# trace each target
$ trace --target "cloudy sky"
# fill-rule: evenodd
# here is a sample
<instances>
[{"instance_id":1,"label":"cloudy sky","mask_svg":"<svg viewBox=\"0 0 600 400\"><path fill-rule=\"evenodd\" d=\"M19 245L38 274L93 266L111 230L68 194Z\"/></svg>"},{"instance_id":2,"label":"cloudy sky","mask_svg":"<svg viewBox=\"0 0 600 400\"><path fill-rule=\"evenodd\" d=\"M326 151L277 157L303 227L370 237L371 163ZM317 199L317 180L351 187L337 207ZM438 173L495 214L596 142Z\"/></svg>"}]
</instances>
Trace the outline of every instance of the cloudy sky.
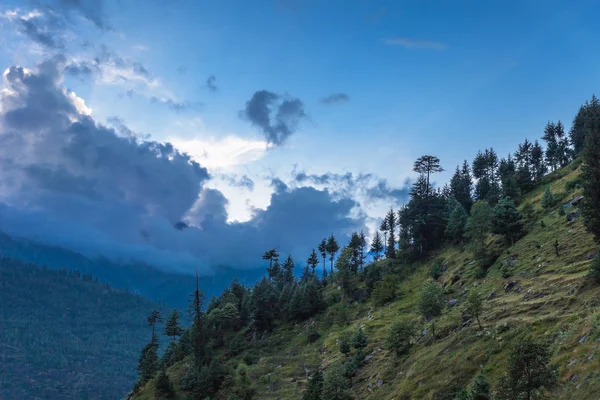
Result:
<instances>
[{"instance_id":1,"label":"cloudy sky","mask_svg":"<svg viewBox=\"0 0 600 400\"><path fill-rule=\"evenodd\" d=\"M222 265L243 269L261 266L260 254L273 246L302 260L321 237L334 233L342 238L360 228L372 231L384 211L405 201L413 160L424 153L438 155L447 171L436 177L438 184L444 183L456 164L491 145L503 156L525 138L538 139L546 122L560 119L569 124L579 105L589 98L600 82L599 56L593 51L600 38L595 18L600 8L594 1L474 1L261 0L257 1L113 0L5 0L0 3L0 68L3 72L0 99L0 230L87 253L137 259L176 271L209 273ZM173 227L182 220L188 228Z\"/></svg>"}]
</instances>

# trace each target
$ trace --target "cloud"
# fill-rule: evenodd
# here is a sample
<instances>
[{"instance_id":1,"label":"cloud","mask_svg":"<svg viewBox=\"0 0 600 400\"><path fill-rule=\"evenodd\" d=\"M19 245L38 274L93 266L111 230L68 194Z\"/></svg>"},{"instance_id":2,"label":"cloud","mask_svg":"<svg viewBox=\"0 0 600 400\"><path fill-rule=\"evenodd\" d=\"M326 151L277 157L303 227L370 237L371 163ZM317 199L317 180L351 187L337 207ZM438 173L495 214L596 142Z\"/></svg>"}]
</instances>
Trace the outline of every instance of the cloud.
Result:
<instances>
[{"instance_id":1,"label":"cloud","mask_svg":"<svg viewBox=\"0 0 600 400\"><path fill-rule=\"evenodd\" d=\"M201 107L201 103L197 102L187 102L189 101L181 102L177 101L170 98L159 98L153 95L150 99L151 103L155 103L162 104L166 106L170 109L176 112L184 112L190 110L197 110Z\"/></svg>"},{"instance_id":2,"label":"cloud","mask_svg":"<svg viewBox=\"0 0 600 400\"><path fill-rule=\"evenodd\" d=\"M364 216L352 214L358 204L351 199L335 197L330 191L307 187L290 188L281 181L265 209L254 209L252 217L246 222L227 223L227 200L220 191L205 187L210 178L207 169L171 144L146 140L127 127L122 119L113 116L107 126L94 120L84 101L63 85L66 58L58 56L31 69L14 66L3 72L3 89L0 93L0 229L11 235L69 248L89 256L103 255L112 259L141 261L172 271L191 273L197 269L206 276L222 266L239 269L262 268L261 255L266 249L275 247L298 258L305 257L322 237L333 232L344 242L352 231L363 227ZM241 177L239 184L249 185L249 179Z\"/></svg>"},{"instance_id":3,"label":"cloud","mask_svg":"<svg viewBox=\"0 0 600 400\"><path fill-rule=\"evenodd\" d=\"M246 175L244 175L238 178L237 174L214 174L213 177L219 177L222 181L226 182L229 186L242 188L246 188L250 191L254 191L255 184L253 180Z\"/></svg>"},{"instance_id":4,"label":"cloud","mask_svg":"<svg viewBox=\"0 0 600 400\"><path fill-rule=\"evenodd\" d=\"M371 173L366 173L354 174L350 172L342 174L328 172L323 174L306 174L306 172L293 170L292 177L294 183L303 185L308 184L327 187L334 196L338 195L342 197L363 197L369 202L380 200L387 202L391 201L397 204L402 204L408 199L411 184L409 180L405 180L401 187L392 187L386 179L382 179Z\"/></svg>"},{"instance_id":5,"label":"cloud","mask_svg":"<svg viewBox=\"0 0 600 400\"><path fill-rule=\"evenodd\" d=\"M212 75L207 78L206 84L209 90L214 93L214 92L218 91L218 87L216 85L216 77L213 75Z\"/></svg>"},{"instance_id":6,"label":"cloud","mask_svg":"<svg viewBox=\"0 0 600 400\"><path fill-rule=\"evenodd\" d=\"M400 46L411 49L425 49L440 50L444 50L448 47L445 43L434 41L430 41L414 39L406 38L391 38L389 39L385 39L384 43L389 45Z\"/></svg>"},{"instance_id":7,"label":"cloud","mask_svg":"<svg viewBox=\"0 0 600 400\"><path fill-rule=\"evenodd\" d=\"M108 21L104 12L104 0L58 0L57 4L57 8L63 11L79 13L82 17L91 22L98 28L102 30L106 30L110 29Z\"/></svg>"},{"instance_id":8,"label":"cloud","mask_svg":"<svg viewBox=\"0 0 600 400\"><path fill-rule=\"evenodd\" d=\"M47 6L39 9L34 9L28 12L22 12L18 9L14 10L10 10L0 15L0 19L3 19L15 25L18 32L26 36L32 41L40 46L52 49L62 49L65 44L65 20L51 8Z\"/></svg>"},{"instance_id":9,"label":"cloud","mask_svg":"<svg viewBox=\"0 0 600 400\"><path fill-rule=\"evenodd\" d=\"M278 146L283 145L291 134L297 130L301 121L307 118L302 101L296 98L291 98L287 96L282 96L265 90L261 90L254 93L251 99L247 101L245 109L240 112L240 115L262 131L268 143Z\"/></svg>"},{"instance_id":10,"label":"cloud","mask_svg":"<svg viewBox=\"0 0 600 400\"><path fill-rule=\"evenodd\" d=\"M334 104L347 102L351 99L350 98L347 94L343 93L336 93L329 95L320 99L321 104Z\"/></svg>"}]
</instances>

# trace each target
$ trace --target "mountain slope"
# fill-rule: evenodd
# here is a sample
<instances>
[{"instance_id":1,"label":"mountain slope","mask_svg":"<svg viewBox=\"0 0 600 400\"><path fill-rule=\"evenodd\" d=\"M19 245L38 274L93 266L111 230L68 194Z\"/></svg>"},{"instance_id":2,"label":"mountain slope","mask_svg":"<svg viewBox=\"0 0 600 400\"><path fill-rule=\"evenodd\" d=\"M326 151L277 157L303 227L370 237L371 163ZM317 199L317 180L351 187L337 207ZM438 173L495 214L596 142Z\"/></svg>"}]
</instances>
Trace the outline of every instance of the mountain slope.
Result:
<instances>
[{"instance_id":1,"label":"mountain slope","mask_svg":"<svg viewBox=\"0 0 600 400\"><path fill-rule=\"evenodd\" d=\"M365 362L353 379L351 391L356 398L397 399L453 399L457 390L468 385L481 370L494 387L506 370L510 345L528 333L551 343L552 361L559 369L561 383L551 394L551 399L593 399L600 393L600 287L585 276L596 248L591 236L585 231L580 216L570 221L558 212L558 203L569 205L568 212L578 209L569 202L579 195L577 162L545 177L542 185L525 197L519 207L528 215L527 234L511 246L506 246L503 239L491 236L486 243L489 250L500 254L484 278L480 278L480 266L469 251L458 246L447 246L424 261L411 266L391 265L391 269L404 278L399 285L397 299L383 306L377 306L370 300L341 307L336 298L341 289L330 284L326 290L330 308L301 324L280 324L269 337L248 343L246 350L231 360L229 365L234 366L243 361L250 364L248 370L257 399L270 398L300 399L307 386L309 372L321 364L324 368L345 357L339 352L338 340L361 327L369 338ZM446 300L453 300L436 321L436 341L426 331L431 327L419 316L418 305L420 288L429 277L429 271L434 262L445 266L439 280L444 286ZM420 333L407 357L395 358L386 346L386 338L392 322L401 315L418 321ZM484 296L482 331L463 312L468 289L480 291ZM542 209L540 202L545 184L549 184L557 199L557 205L549 210ZM178 390L186 368L185 361L169 368L169 376ZM153 400L153 380L133 398ZM307 338L315 328L321 337L312 344ZM228 387L223 387L221 398L227 398ZM555 250L555 240L559 246L559 256ZM378 263L385 266L387 260Z\"/></svg>"},{"instance_id":2,"label":"mountain slope","mask_svg":"<svg viewBox=\"0 0 600 400\"><path fill-rule=\"evenodd\" d=\"M123 397L136 379L136 365L139 352L150 337L150 331L146 324L146 317L157 305L139 296L110 288L105 284L97 282L89 275L83 276L78 272L42 268L3 257L0 261L0 362L2 366L0 377L0 399L100 399L113 400Z\"/></svg>"}]
</instances>

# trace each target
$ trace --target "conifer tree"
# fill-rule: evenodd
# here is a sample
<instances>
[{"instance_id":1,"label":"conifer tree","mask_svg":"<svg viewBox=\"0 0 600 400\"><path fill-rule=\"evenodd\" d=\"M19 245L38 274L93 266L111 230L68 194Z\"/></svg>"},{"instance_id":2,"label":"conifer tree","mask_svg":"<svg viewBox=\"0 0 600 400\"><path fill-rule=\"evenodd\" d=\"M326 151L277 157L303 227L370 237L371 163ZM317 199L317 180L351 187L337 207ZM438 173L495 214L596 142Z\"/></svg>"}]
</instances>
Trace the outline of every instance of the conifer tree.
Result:
<instances>
[{"instance_id":1,"label":"conifer tree","mask_svg":"<svg viewBox=\"0 0 600 400\"><path fill-rule=\"evenodd\" d=\"M493 211L486 201L479 201L474 204L467 222L465 229L466 230L465 235L471 239L471 244L476 253L480 253L484 248L485 239L491 230Z\"/></svg>"},{"instance_id":2,"label":"conifer tree","mask_svg":"<svg viewBox=\"0 0 600 400\"><path fill-rule=\"evenodd\" d=\"M490 386L487 380L484 375L480 373L477 376L471 386L470 395L470 400L492 400L492 395L490 390Z\"/></svg>"},{"instance_id":3,"label":"conifer tree","mask_svg":"<svg viewBox=\"0 0 600 400\"><path fill-rule=\"evenodd\" d=\"M350 382L345 373L344 367L340 361L334 363L328 367L324 374L324 378L322 395L322 399L333 400L349 400L353 397L349 394Z\"/></svg>"},{"instance_id":4,"label":"conifer tree","mask_svg":"<svg viewBox=\"0 0 600 400\"><path fill-rule=\"evenodd\" d=\"M204 303L205 297L199 287L199 279L197 271L196 273L196 286L194 291L190 297L190 304L189 309L193 323L191 329L191 344L195 362L197 367L198 367L204 363L205 353L205 335L204 316L202 308Z\"/></svg>"},{"instance_id":5,"label":"conifer tree","mask_svg":"<svg viewBox=\"0 0 600 400\"><path fill-rule=\"evenodd\" d=\"M587 114L587 118L585 122L585 131L586 139L583 151L583 162L581 178L582 178L583 194L584 197L582 207L583 221L586 228L589 232L593 234L597 242L600 242L600 139L600 106L589 110Z\"/></svg>"},{"instance_id":6,"label":"conifer tree","mask_svg":"<svg viewBox=\"0 0 600 400\"><path fill-rule=\"evenodd\" d=\"M428 190L426 196L429 196L430 178L431 174L444 171L440 164L440 159L437 157L429 155L424 155L416 160L413 167L413 171L423 175L426 177L426 182Z\"/></svg>"},{"instance_id":7,"label":"conifer tree","mask_svg":"<svg viewBox=\"0 0 600 400\"><path fill-rule=\"evenodd\" d=\"M460 169L458 165L454 174L450 182L450 188L451 196L455 198L463 207L464 209L468 211L473 203L471 195L473 184L469 165L466 159Z\"/></svg>"},{"instance_id":8,"label":"conifer tree","mask_svg":"<svg viewBox=\"0 0 600 400\"><path fill-rule=\"evenodd\" d=\"M333 232L329 238L328 237L326 248L328 253L330 257L330 274L333 274L333 264L335 257L335 256L339 250L339 245L336 240L333 234Z\"/></svg>"},{"instance_id":9,"label":"conifer tree","mask_svg":"<svg viewBox=\"0 0 600 400\"><path fill-rule=\"evenodd\" d=\"M587 132L585 125L588 119L594 115L600 113L600 102L597 97L593 94L591 101L587 102L581 106L573 121L572 127L569 133L571 146L573 147L574 153L576 155L582 152L584 148L586 140Z\"/></svg>"},{"instance_id":10,"label":"conifer tree","mask_svg":"<svg viewBox=\"0 0 600 400\"><path fill-rule=\"evenodd\" d=\"M305 392L303 396L303 400L326 400L322 397L323 385L323 374L320 368L318 366L312 374L308 382L307 390Z\"/></svg>"},{"instance_id":11,"label":"conifer tree","mask_svg":"<svg viewBox=\"0 0 600 400\"><path fill-rule=\"evenodd\" d=\"M474 290L470 290L466 302L465 307L465 311L469 313L474 316L478 324L479 330L483 329L480 320L480 316L482 311L483 305L483 299L480 293Z\"/></svg>"},{"instance_id":12,"label":"conifer tree","mask_svg":"<svg viewBox=\"0 0 600 400\"><path fill-rule=\"evenodd\" d=\"M415 333L415 327L412 321L404 318L394 321L388 333L387 342L388 347L395 352L396 356L400 356L408 353L412 345L412 340Z\"/></svg>"},{"instance_id":13,"label":"conifer tree","mask_svg":"<svg viewBox=\"0 0 600 400\"><path fill-rule=\"evenodd\" d=\"M545 189L544 193L542 197L541 202L542 207L546 209L550 208L554 205L555 201L555 199L551 191L549 186L547 185Z\"/></svg>"},{"instance_id":14,"label":"conifer tree","mask_svg":"<svg viewBox=\"0 0 600 400\"><path fill-rule=\"evenodd\" d=\"M175 391L173 386L168 376L165 371L166 370L161 370L158 374L155 381L155 400L171 400L175 398Z\"/></svg>"},{"instance_id":15,"label":"conifer tree","mask_svg":"<svg viewBox=\"0 0 600 400\"><path fill-rule=\"evenodd\" d=\"M532 172L533 178L537 181L541 180L544 175L545 175L547 171L547 167L544 161L544 152L542 147L536 139L531 150L531 158Z\"/></svg>"},{"instance_id":16,"label":"conifer tree","mask_svg":"<svg viewBox=\"0 0 600 400\"><path fill-rule=\"evenodd\" d=\"M147 318L147 322L148 324L152 329L152 342L156 341L155 328L157 322L162 322L162 319L159 311L155 309L150 314Z\"/></svg>"},{"instance_id":17,"label":"conifer tree","mask_svg":"<svg viewBox=\"0 0 600 400\"><path fill-rule=\"evenodd\" d=\"M368 339L361 328L359 328L355 333L352 338L351 341L352 341L352 345L355 349L360 350L364 349L367 345L368 343Z\"/></svg>"},{"instance_id":18,"label":"conifer tree","mask_svg":"<svg viewBox=\"0 0 600 400\"><path fill-rule=\"evenodd\" d=\"M359 234L360 241L359 254L359 267L361 271L363 270L365 261L367 257L365 253L365 249L367 245L367 239L362 229Z\"/></svg>"},{"instance_id":19,"label":"conifer tree","mask_svg":"<svg viewBox=\"0 0 600 400\"><path fill-rule=\"evenodd\" d=\"M294 280L294 271L295 265L291 255L288 255L283 265L282 275L281 279L283 283L292 283Z\"/></svg>"},{"instance_id":20,"label":"conifer tree","mask_svg":"<svg viewBox=\"0 0 600 400\"><path fill-rule=\"evenodd\" d=\"M565 166L571 161L572 155L572 151L569 145L569 140L564 131L564 127L560 120L555 126L555 131L557 142L556 156L556 160L561 167Z\"/></svg>"},{"instance_id":21,"label":"conifer tree","mask_svg":"<svg viewBox=\"0 0 600 400\"><path fill-rule=\"evenodd\" d=\"M425 319L431 319L432 334L435 339L435 331L434 318L441 315L446 303L443 290L440 285L433 281L428 281L422 286L419 306L420 312Z\"/></svg>"},{"instance_id":22,"label":"conifer tree","mask_svg":"<svg viewBox=\"0 0 600 400\"><path fill-rule=\"evenodd\" d=\"M548 345L530 339L526 339L516 343L510 351L508 373L500 380L499 389L496 394L495 398L499 400L528 399L542 399L547 398L548 392L555 387L558 382L558 372L556 367L550 365L551 354Z\"/></svg>"},{"instance_id":23,"label":"conifer tree","mask_svg":"<svg viewBox=\"0 0 600 400\"><path fill-rule=\"evenodd\" d=\"M179 335L180 337L183 331L179 322L179 314L177 309L173 309L167 320L165 324L165 335L170 337L174 343Z\"/></svg>"},{"instance_id":24,"label":"conifer tree","mask_svg":"<svg viewBox=\"0 0 600 400\"><path fill-rule=\"evenodd\" d=\"M396 215L393 209L390 209L385 217L386 221L386 225L388 229L389 235L387 239L386 257L390 259L396 259L395 239Z\"/></svg>"},{"instance_id":25,"label":"conifer tree","mask_svg":"<svg viewBox=\"0 0 600 400\"><path fill-rule=\"evenodd\" d=\"M492 148L484 150L483 154L480 150L473 161L473 165L472 169L474 177L478 180L475 189L475 194L476 200L484 200L491 204L495 204L499 198L500 192L500 186L498 178L498 170L499 164L497 155L494 150Z\"/></svg>"},{"instance_id":26,"label":"conifer tree","mask_svg":"<svg viewBox=\"0 0 600 400\"><path fill-rule=\"evenodd\" d=\"M269 262L269 266L267 270L267 271L272 279L277 276L273 269L273 262L277 260L279 257L278 253L277 253L276 249L270 249L263 254L262 259L264 260L268 260Z\"/></svg>"},{"instance_id":27,"label":"conifer tree","mask_svg":"<svg viewBox=\"0 0 600 400\"><path fill-rule=\"evenodd\" d=\"M455 200L448 204L453 207L449 215L448 220L445 231L445 235L451 242L456 243L462 242L465 233L465 229L468 217L467 213L462 204Z\"/></svg>"},{"instance_id":28,"label":"conifer tree","mask_svg":"<svg viewBox=\"0 0 600 400\"><path fill-rule=\"evenodd\" d=\"M356 274L358 271L360 264L360 255L362 242L360 237L357 232L353 232L349 243L347 247L352 248L351 268L353 273Z\"/></svg>"},{"instance_id":29,"label":"conifer tree","mask_svg":"<svg viewBox=\"0 0 600 400\"><path fill-rule=\"evenodd\" d=\"M307 265L311 268L311 272L313 276L316 276L316 267L317 267L319 263L319 258L314 248L312 252L307 261Z\"/></svg>"},{"instance_id":30,"label":"conifer tree","mask_svg":"<svg viewBox=\"0 0 600 400\"><path fill-rule=\"evenodd\" d=\"M556 133L556 124L552 122L548 122L544 130L544 134L542 138L546 143L546 163L552 170L556 169L559 162L558 145L558 139Z\"/></svg>"},{"instance_id":31,"label":"conifer tree","mask_svg":"<svg viewBox=\"0 0 600 400\"><path fill-rule=\"evenodd\" d=\"M387 246L387 233L389 229L387 222L387 217L384 217L380 225L380 226L379 230L383 232L384 234L384 238L383 242L384 250L383 248L384 254L383 252L384 256L387 254L386 244Z\"/></svg>"},{"instance_id":32,"label":"conifer tree","mask_svg":"<svg viewBox=\"0 0 600 400\"><path fill-rule=\"evenodd\" d=\"M327 239L323 238L321 242L320 242L318 246L318 250L323 260L323 272L322 276L325 277L326 275L326 258L328 253L327 248Z\"/></svg>"},{"instance_id":33,"label":"conifer tree","mask_svg":"<svg viewBox=\"0 0 600 400\"><path fill-rule=\"evenodd\" d=\"M523 216L516 207L513 200L508 197L506 197L500 200L494 209L494 214L492 222L492 229L494 233L501 234L507 238L511 244L514 244L514 240L521 234L523 227Z\"/></svg>"},{"instance_id":34,"label":"conifer tree","mask_svg":"<svg viewBox=\"0 0 600 400\"><path fill-rule=\"evenodd\" d=\"M158 369L158 344L154 339L147 343L143 349L138 360L137 370L139 373L139 380L142 384L146 382L152 378L156 373Z\"/></svg>"},{"instance_id":35,"label":"conifer tree","mask_svg":"<svg viewBox=\"0 0 600 400\"><path fill-rule=\"evenodd\" d=\"M336 262L336 279L344 291L345 294L349 296L351 295L354 289L353 276L353 249L348 246L346 246L342 249L341 253Z\"/></svg>"},{"instance_id":36,"label":"conifer tree","mask_svg":"<svg viewBox=\"0 0 600 400\"><path fill-rule=\"evenodd\" d=\"M379 231L376 231L371 244L370 251L372 253L374 253L374 260L377 261L380 259L380 255L383 250L383 245Z\"/></svg>"}]
</instances>

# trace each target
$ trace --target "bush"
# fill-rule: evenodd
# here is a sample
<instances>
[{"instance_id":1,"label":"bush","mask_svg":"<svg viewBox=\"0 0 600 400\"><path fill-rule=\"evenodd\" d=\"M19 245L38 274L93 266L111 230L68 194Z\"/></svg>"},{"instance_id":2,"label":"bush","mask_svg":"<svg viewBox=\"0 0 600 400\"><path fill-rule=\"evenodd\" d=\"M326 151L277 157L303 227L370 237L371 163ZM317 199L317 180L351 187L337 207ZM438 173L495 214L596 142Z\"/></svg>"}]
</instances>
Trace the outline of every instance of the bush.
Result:
<instances>
[{"instance_id":1,"label":"bush","mask_svg":"<svg viewBox=\"0 0 600 400\"><path fill-rule=\"evenodd\" d=\"M566 214L566 212L564 206L560 206L559 209L559 215L561 216L565 216Z\"/></svg>"},{"instance_id":2,"label":"bush","mask_svg":"<svg viewBox=\"0 0 600 400\"><path fill-rule=\"evenodd\" d=\"M567 182L565 186L565 189L568 191L572 191L581 187L581 179L579 176L568 181Z\"/></svg>"},{"instance_id":3,"label":"bush","mask_svg":"<svg viewBox=\"0 0 600 400\"><path fill-rule=\"evenodd\" d=\"M390 328L387 339L387 344L390 350L394 351L397 356L399 356L407 354L412 346L412 341L415 331L415 326L413 322L407 319L401 319L394 322Z\"/></svg>"},{"instance_id":4,"label":"bush","mask_svg":"<svg viewBox=\"0 0 600 400\"><path fill-rule=\"evenodd\" d=\"M169 400L174 399L174 389L172 384L169 378L164 370L161 370L157 376L155 382L155 398L158 400Z\"/></svg>"},{"instance_id":5,"label":"bush","mask_svg":"<svg viewBox=\"0 0 600 400\"><path fill-rule=\"evenodd\" d=\"M440 264L436 262L431 266L430 271L430 277L434 280L438 280L442 273Z\"/></svg>"},{"instance_id":6,"label":"bush","mask_svg":"<svg viewBox=\"0 0 600 400\"><path fill-rule=\"evenodd\" d=\"M316 330L313 326L307 336L308 341L309 343L313 343L317 341L320 337L321 336Z\"/></svg>"},{"instance_id":7,"label":"bush","mask_svg":"<svg viewBox=\"0 0 600 400\"><path fill-rule=\"evenodd\" d=\"M555 198L551 191L549 186L546 186L545 191L541 199L541 204L544 209L548 209L552 207L555 203Z\"/></svg>"},{"instance_id":8,"label":"bush","mask_svg":"<svg viewBox=\"0 0 600 400\"><path fill-rule=\"evenodd\" d=\"M359 328L359 329L353 336L351 341L354 348L358 350L361 350L366 347L368 343L368 339L367 337L362 330L362 328Z\"/></svg>"},{"instance_id":9,"label":"bush","mask_svg":"<svg viewBox=\"0 0 600 400\"><path fill-rule=\"evenodd\" d=\"M345 366L338 362L329 366L324 374L324 378L322 396L323 399L334 400L349 400L352 398L348 391L350 387L350 382L346 375Z\"/></svg>"},{"instance_id":10,"label":"bush","mask_svg":"<svg viewBox=\"0 0 600 400\"><path fill-rule=\"evenodd\" d=\"M336 304L336 305L332 307L333 316L334 318L334 322L338 324L345 324L349 322L349 318L350 318L348 310L346 306L342 304Z\"/></svg>"},{"instance_id":11,"label":"bush","mask_svg":"<svg viewBox=\"0 0 600 400\"><path fill-rule=\"evenodd\" d=\"M600 251L599 251L595 258L594 258L590 264L590 265L588 273L588 277L592 278L596 283L600 283Z\"/></svg>"},{"instance_id":12,"label":"bush","mask_svg":"<svg viewBox=\"0 0 600 400\"><path fill-rule=\"evenodd\" d=\"M350 353L351 349L350 345L350 341L348 337L344 335L345 336L340 337L339 340L339 349L341 353L347 356Z\"/></svg>"},{"instance_id":13,"label":"bush","mask_svg":"<svg viewBox=\"0 0 600 400\"><path fill-rule=\"evenodd\" d=\"M391 274L385 276L382 281L377 282L374 289L373 294L373 299L374 303L378 305L382 305L396 298L396 293L399 280L398 276Z\"/></svg>"}]
</instances>

